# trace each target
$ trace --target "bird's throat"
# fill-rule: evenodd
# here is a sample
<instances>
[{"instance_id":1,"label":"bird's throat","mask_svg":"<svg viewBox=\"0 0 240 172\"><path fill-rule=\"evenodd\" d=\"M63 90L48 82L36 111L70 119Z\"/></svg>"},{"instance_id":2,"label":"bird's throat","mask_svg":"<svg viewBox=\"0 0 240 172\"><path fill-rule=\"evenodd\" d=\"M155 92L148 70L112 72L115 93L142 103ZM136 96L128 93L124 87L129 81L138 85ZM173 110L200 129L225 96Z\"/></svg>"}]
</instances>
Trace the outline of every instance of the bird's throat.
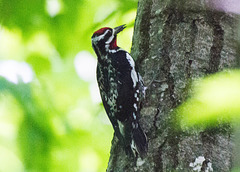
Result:
<instances>
[{"instance_id":1,"label":"bird's throat","mask_svg":"<svg viewBox=\"0 0 240 172\"><path fill-rule=\"evenodd\" d=\"M117 47L117 42L116 35L112 41L111 41L109 45L110 45L109 48L111 50L117 49L118 45Z\"/></svg>"}]
</instances>

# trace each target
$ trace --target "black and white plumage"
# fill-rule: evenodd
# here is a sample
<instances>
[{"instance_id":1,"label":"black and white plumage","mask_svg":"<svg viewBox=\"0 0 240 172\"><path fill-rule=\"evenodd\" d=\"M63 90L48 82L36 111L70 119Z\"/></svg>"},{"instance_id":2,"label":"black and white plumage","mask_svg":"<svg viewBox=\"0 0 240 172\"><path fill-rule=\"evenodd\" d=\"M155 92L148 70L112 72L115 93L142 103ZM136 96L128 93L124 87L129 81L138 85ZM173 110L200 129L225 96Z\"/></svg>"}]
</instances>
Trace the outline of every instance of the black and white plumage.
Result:
<instances>
[{"instance_id":1,"label":"black and white plumage","mask_svg":"<svg viewBox=\"0 0 240 172\"><path fill-rule=\"evenodd\" d=\"M113 126L115 133L118 138L120 142L124 147L127 153L134 154L140 154L141 157L146 154L148 145L146 136L139 124L140 106L140 102L145 93L143 82L140 74L136 71L135 67L135 63L133 59L128 52L118 47L116 43L117 34L122 31L125 27L125 25L122 25L113 29L108 27L102 28L95 32L92 37L92 45L95 52L98 58L97 71L97 79L100 92L103 104L107 114Z\"/></svg>"}]
</instances>

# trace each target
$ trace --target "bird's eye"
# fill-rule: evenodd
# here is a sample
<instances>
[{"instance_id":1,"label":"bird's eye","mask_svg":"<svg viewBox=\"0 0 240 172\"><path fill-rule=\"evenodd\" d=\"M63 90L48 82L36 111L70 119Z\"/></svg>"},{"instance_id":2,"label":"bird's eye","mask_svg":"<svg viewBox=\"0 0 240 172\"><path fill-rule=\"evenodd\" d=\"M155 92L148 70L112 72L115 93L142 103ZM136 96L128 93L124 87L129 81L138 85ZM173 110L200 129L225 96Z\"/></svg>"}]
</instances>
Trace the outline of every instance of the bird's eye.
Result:
<instances>
[{"instance_id":1,"label":"bird's eye","mask_svg":"<svg viewBox=\"0 0 240 172\"><path fill-rule=\"evenodd\" d=\"M107 30L106 33L105 38L108 38L112 36L112 30Z\"/></svg>"},{"instance_id":2,"label":"bird's eye","mask_svg":"<svg viewBox=\"0 0 240 172\"><path fill-rule=\"evenodd\" d=\"M107 37L108 36L111 36L113 32L112 29L108 29L106 32Z\"/></svg>"}]
</instances>

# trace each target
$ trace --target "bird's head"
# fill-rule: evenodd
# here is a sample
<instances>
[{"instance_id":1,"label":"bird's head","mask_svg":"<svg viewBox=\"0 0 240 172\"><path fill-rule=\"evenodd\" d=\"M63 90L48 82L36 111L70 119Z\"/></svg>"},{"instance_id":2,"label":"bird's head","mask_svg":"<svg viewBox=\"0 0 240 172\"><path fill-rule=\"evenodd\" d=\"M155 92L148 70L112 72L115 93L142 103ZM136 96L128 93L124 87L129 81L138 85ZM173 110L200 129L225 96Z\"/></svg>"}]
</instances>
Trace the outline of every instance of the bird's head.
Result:
<instances>
[{"instance_id":1,"label":"bird's head","mask_svg":"<svg viewBox=\"0 0 240 172\"><path fill-rule=\"evenodd\" d=\"M100 29L93 33L92 38L91 36L92 44L93 44L97 46L99 44L103 44L106 48L111 49L115 49L117 48L116 37L117 39L117 34L122 31L122 30L126 28L125 24L114 28L105 27Z\"/></svg>"}]
</instances>

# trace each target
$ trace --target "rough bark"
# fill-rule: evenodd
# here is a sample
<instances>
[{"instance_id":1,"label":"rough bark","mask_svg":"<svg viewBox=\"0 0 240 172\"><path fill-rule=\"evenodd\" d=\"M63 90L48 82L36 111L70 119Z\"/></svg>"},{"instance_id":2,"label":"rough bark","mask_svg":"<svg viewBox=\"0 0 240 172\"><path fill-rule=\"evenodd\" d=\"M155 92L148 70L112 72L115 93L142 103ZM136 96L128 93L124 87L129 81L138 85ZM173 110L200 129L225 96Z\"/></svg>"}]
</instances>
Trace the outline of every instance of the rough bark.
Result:
<instances>
[{"instance_id":1,"label":"rough bark","mask_svg":"<svg viewBox=\"0 0 240 172\"><path fill-rule=\"evenodd\" d=\"M107 171L120 172L125 171L129 172L134 171L150 172L173 171L193 171L193 167L189 165L202 155L205 159L201 170L205 172L208 162L212 162L212 167L214 171L229 171L232 167L232 151L233 147L231 129L229 126L220 126L210 130L195 130L190 132L182 131L176 116L173 110L186 99L191 91L191 84L192 80L220 71L227 68L235 68L238 64L235 47L236 37L236 18L232 15L212 10L206 6L205 0L139 0L137 15L135 24L132 50L131 54L136 59L138 67L148 88L147 95L141 114L141 123L149 139L149 152L145 159L135 161L127 157L122 149L118 144L115 137L112 142L112 149Z\"/></svg>"}]
</instances>

